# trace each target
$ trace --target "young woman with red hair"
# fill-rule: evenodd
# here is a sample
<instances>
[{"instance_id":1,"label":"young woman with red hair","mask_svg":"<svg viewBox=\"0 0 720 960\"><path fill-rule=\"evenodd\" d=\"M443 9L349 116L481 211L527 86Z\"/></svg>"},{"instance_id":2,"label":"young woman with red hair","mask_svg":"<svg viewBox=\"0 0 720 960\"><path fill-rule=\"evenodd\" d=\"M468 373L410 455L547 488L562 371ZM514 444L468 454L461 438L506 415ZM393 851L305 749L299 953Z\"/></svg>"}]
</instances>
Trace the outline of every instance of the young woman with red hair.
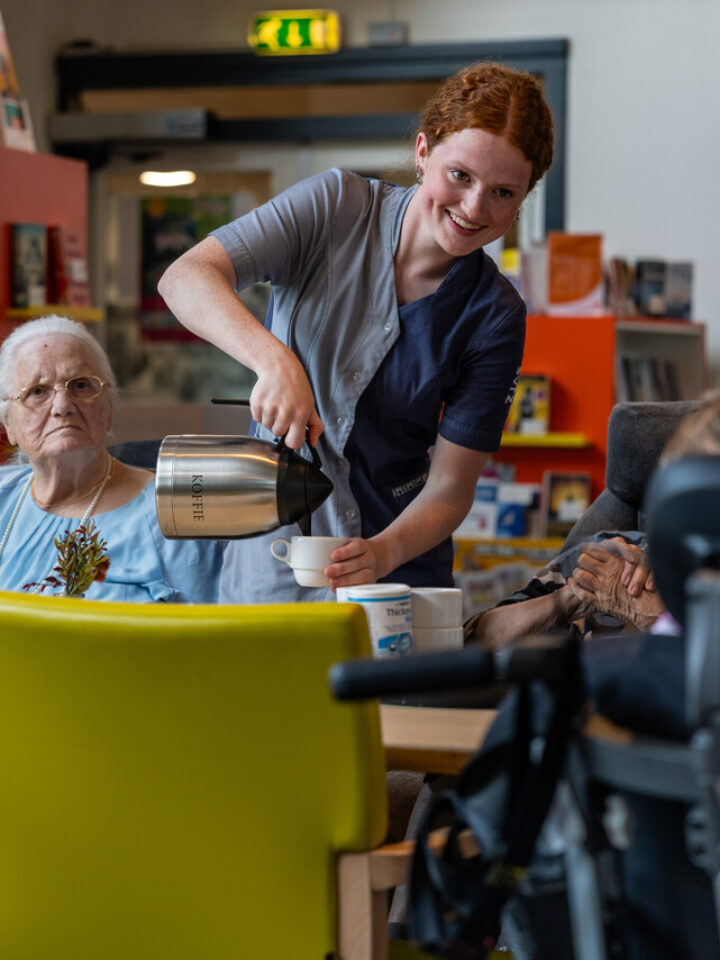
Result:
<instances>
[{"instance_id":1,"label":"young woman with red hair","mask_svg":"<svg viewBox=\"0 0 720 960\"><path fill-rule=\"evenodd\" d=\"M425 109L414 149L418 185L407 188L336 169L300 182L261 207L214 232L169 267L158 288L175 316L196 334L212 342L258 375L249 401L258 436L284 436L289 447L299 448L307 437L316 448L336 489L313 516L313 533L348 537L326 571L331 587L391 579L415 585L452 584L452 534L470 508L478 476L489 453L497 449L523 354L525 304L481 248L503 235L515 219L524 198L551 165L553 137L552 118L537 78L498 64L479 63L446 80ZM272 559L266 537L232 543L226 551L220 602L257 602L331 598L331 592L297 587L289 567ZM258 280L272 282L273 298L264 327L243 305L234 292Z\"/></svg>"}]
</instances>

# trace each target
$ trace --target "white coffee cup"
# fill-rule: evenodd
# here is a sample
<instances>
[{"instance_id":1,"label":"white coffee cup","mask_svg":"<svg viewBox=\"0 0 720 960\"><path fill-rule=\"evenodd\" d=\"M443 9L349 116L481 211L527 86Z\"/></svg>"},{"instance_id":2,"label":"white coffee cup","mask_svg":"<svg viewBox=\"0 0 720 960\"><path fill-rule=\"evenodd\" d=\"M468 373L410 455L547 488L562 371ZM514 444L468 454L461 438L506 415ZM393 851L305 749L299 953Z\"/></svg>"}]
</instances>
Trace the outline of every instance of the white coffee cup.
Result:
<instances>
[{"instance_id":1,"label":"white coffee cup","mask_svg":"<svg viewBox=\"0 0 720 960\"><path fill-rule=\"evenodd\" d=\"M271 551L273 556L291 566L298 585L309 587L325 587L329 586L324 570L331 563L330 554L338 547L347 542L347 537L293 536L290 541L280 537L271 542Z\"/></svg>"},{"instance_id":2,"label":"white coffee cup","mask_svg":"<svg viewBox=\"0 0 720 960\"><path fill-rule=\"evenodd\" d=\"M420 653L436 652L461 649L464 643L462 626L448 627L416 627L413 623L413 653Z\"/></svg>"},{"instance_id":3,"label":"white coffee cup","mask_svg":"<svg viewBox=\"0 0 720 960\"><path fill-rule=\"evenodd\" d=\"M340 602L354 602L363 606L368 622L374 656L379 657L404 656L412 651L412 622L411 589L408 584L388 583L377 583L358 585L339 589L343 593L338 598Z\"/></svg>"},{"instance_id":4,"label":"white coffee cup","mask_svg":"<svg viewBox=\"0 0 720 960\"><path fill-rule=\"evenodd\" d=\"M462 626L463 595L461 588L447 587L413 587L412 592L412 613L413 627L426 628L453 628Z\"/></svg>"}]
</instances>

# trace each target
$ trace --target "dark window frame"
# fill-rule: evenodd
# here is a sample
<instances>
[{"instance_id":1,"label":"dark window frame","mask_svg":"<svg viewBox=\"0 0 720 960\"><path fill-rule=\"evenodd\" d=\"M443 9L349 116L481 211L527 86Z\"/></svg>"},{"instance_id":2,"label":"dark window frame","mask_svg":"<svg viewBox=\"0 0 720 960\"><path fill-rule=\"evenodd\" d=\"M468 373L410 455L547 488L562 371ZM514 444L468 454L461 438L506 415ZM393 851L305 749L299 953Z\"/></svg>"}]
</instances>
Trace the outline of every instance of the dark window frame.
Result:
<instances>
[{"instance_id":1,"label":"dark window frame","mask_svg":"<svg viewBox=\"0 0 720 960\"><path fill-rule=\"evenodd\" d=\"M543 81L556 126L555 160L545 179L547 229L565 229L565 162L568 40L562 39L353 48L329 55L292 57L258 56L248 51L158 52L123 52L66 48L57 55L58 109L61 113L77 110L82 91L168 87L178 87L267 86L283 84L381 83L390 81L443 79L462 67L478 60L495 60L539 75ZM370 114L301 118L284 118L220 121L209 117L208 136L209 141L279 141L411 139L419 121L416 113ZM85 157L94 166L108 145L55 143L56 152Z\"/></svg>"}]
</instances>

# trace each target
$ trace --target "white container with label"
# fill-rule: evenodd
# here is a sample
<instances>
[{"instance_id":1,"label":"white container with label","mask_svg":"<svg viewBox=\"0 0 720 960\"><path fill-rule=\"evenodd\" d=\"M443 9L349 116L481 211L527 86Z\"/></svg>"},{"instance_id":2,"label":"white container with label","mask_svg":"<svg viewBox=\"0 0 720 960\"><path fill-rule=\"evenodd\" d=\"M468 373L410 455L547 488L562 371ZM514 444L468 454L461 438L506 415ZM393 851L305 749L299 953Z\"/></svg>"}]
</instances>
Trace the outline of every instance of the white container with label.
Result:
<instances>
[{"instance_id":1,"label":"white container with label","mask_svg":"<svg viewBox=\"0 0 720 960\"><path fill-rule=\"evenodd\" d=\"M361 604L365 610L372 642L374 657L404 656L412 652L412 592L409 585L394 583L374 583L343 588L342 602L353 602Z\"/></svg>"}]
</instances>

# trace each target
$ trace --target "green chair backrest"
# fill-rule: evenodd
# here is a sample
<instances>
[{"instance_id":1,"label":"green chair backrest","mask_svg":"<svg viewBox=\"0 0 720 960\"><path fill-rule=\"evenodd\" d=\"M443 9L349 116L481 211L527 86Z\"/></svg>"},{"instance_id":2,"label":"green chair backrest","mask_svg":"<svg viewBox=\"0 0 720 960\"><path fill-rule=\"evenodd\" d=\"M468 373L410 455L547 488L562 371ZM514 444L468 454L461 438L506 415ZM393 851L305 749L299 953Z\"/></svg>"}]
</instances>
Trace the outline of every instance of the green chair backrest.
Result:
<instances>
[{"instance_id":1,"label":"green chair backrest","mask_svg":"<svg viewBox=\"0 0 720 960\"><path fill-rule=\"evenodd\" d=\"M134 605L0 593L0 956L5 960L272 960L321 960L335 949L335 851L369 849L382 841L386 828L386 787L377 705L335 703L328 689L327 669L334 661L371 654L364 612L354 605L322 604L242 606Z\"/></svg>"}]
</instances>

